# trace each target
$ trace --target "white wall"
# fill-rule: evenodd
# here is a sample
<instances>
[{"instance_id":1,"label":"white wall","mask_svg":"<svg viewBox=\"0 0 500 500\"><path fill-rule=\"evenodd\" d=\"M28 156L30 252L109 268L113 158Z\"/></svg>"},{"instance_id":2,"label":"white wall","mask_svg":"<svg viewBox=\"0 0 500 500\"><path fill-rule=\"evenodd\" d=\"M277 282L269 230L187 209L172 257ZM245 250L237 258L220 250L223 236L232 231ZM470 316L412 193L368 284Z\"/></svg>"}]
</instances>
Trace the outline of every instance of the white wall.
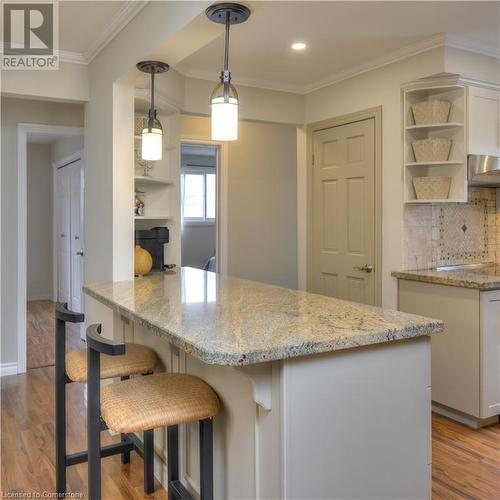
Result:
<instances>
[{"instance_id":1,"label":"white wall","mask_svg":"<svg viewBox=\"0 0 500 500\"><path fill-rule=\"evenodd\" d=\"M53 286L52 271L52 205L53 201L52 180L51 144L28 144L27 153L27 296L28 300L52 299Z\"/></svg>"},{"instance_id":2,"label":"white wall","mask_svg":"<svg viewBox=\"0 0 500 500\"><path fill-rule=\"evenodd\" d=\"M382 228L383 259L382 266L382 304L386 307L397 308L397 283L389 274L402 266L402 252L403 220L402 207L403 197L402 164L401 84L407 82L442 72L444 68L444 48L438 48L349 79L311 93L305 96L305 121L309 124L382 105L382 203L383 207Z\"/></svg>"},{"instance_id":3,"label":"white wall","mask_svg":"<svg viewBox=\"0 0 500 500\"><path fill-rule=\"evenodd\" d=\"M86 282L130 279L133 275L134 222L131 209L134 191L133 137L134 91L135 80L140 75L134 67L139 60L159 57L173 65L212 39L220 32L211 26L209 30L200 30L201 15L209 2L150 2L104 49L89 65L89 102L86 108L85 125L85 160L86 166L85 211L86 259L85 278ZM86 317L88 322L97 321L104 323L104 334L113 336L113 318L108 310L89 298L86 302ZM183 101L183 91L175 78L166 77L173 84L162 88L162 94L173 102ZM180 243L180 226L174 224L170 235ZM173 193L172 200L179 206L178 196ZM177 149L177 165L180 159L180 153ZM168 254L168 262L173 261Z\"/></svg>"},{"instance_id":4,"label":"white wall","mask_svg":"<svg viewBox=\"0 0 500 500\"><path fill-rule=\"evenodd\" d=\"M243 86L238 84L235 79L234 83L237 88L240 103L239 110L240 119L256 120L270 122L297 124L304 124L304 96L297 94ZM183 109L186 113L208 115L210 111L209 106L210 96L218 82L192 78L185 78L185 103Z\"/></svg>"},{"instance_id":5,"label":"white wall","mask_svg":"<svg viewBox=\"0 0 500 500\"><path fill-rule=\"evenodd\" d=\"M184 225L182 232L182 266L188 266L202 269L209 258L215 255L216 247L216 229L215 225L192 225Z\"/></svg>"},{"instance_id":6,"label":"white wall","mask_svg":"<svg viewBox=\"0 0 500 500\"><path fill-rule=\"evenodd\" d=\"M84 145L83 136L72 136L62 137L56 140L52 145L51 150L52 162L58 162L66 158L79 151L83 150Z\"/></svg>"},{"instance_id":7,"label":"white wall","mask_svg":"<svg viewBox=\"0 0 500 500\"><path fill-rule=\"evenodd\" d=\"M7 98L2 97L1 102L1 239L2 243L1 262L1 294L2 298L1 309L1 363L10 363L17 362L17 280L18 266L17 229L18 225L17 204L17 123L28 123L69 126L83 126L83 106L81 105Z\"/></svg>"},{"instance_id":8,"label":"white wall","mask_svg":"<svg viewBox=\"0 0 500 500\"><path fill-rule=\"evenodd\" d=\"M87 101L89 96L88 83L88 65L61 62L58 70L40 70L36 71L16 70L2 70L1 88L3 96L73 102L77 103Z\"/></svg>"},{"instance_id":9,"label":"white wall","mask_svg":"<svg viewBox=\"0 0 500 500\"><path fill-rule=\"evenodd\" d=\"M227 177L228 274L249 279L293 288L297 288L297 228L296 203L297 195L296 172L296 127L291 125L239 121L239 140L229 143ZM181 127L181 137L196 137L202 139L210 139L210 120L204 117L182 116Z\"/></svg>"},{"instance_id":10,"label":"white wall","mask_svg":"<svg viewBox=\"0 0 500 500\"><path fill-rule=\"evenodd\" d=\"M459 74L464 77L491 83L500 83L500 59L472 52L450 47L446 47L445 52L445 71L450 73Z\"/></svg>"}]
</instances>

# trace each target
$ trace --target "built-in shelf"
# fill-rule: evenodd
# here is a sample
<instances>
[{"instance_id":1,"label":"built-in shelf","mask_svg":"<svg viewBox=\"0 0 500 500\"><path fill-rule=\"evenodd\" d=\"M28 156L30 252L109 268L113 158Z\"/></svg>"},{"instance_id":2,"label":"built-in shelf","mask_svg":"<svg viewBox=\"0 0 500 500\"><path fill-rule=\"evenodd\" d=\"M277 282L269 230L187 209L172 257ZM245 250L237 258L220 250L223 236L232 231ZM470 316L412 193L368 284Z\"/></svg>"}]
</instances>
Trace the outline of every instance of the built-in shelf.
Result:
<instances>
[{"instance_id":1,"label":"built-in shelf","mask_svg":"<svg viewBox=\"0 0 500 500\"><path fill-rule=\"evenodd\" d=\"M448 122L446 123L431 124L423 125L410 125L406 127L406 131L419 130L440 130L458 127L463 127L464 125L463 123L455 122Z\"/></svg>"},{"instance_id":2,"label":"built-in shelf","mask_svg":"<svg viewBox=\"0 0 500 500\"><path fill-rule=\"evenodd\" d=\"M414 204L437 203L454 203L467 202L466 125L466 89L456 77L442 77L433 79L421 80L407 84L403 88L403 125L404 129L403 138L404 144L402 161L404 174L404 202ZM422 125L415 124L412 108L413 105L431 99L445 100L450 103L448 122ZM413 143L418 140L435 138L449 139L452 143L448 161L440 161L418 162L415 157ZM449 199L417 199L413 181L414 177L450 177Z\"/></svg>"},{"instance_id":3,"label":"built-in shelf","mask_svg":"<svg viewBox=\"0 0 500 500\"><path fill-rule=\"evenodd\" d=\"M166 215L145 215L143 216L134 216L135 220L166 220L170 219L170 216Z\"/></svg>"},{"instance_id":4,"label":"built-in shelf","mask_svg":"<svg viewBox=\"0 0 500 500\"><path fill-rule=\"evenodd\" d=\"M163 178L158 178L146 176L135 176L135 182L139 184L158 185L167 185L172 184L172 180Z\"/></svg>"},{"instance_id":5,"label":"built-in shelf","mask_svg":"<svg viewBox=\"0 0 500 500\"><path fill-rule=\"evenodd\" d=\"M458 166L463 165L463 161L458 161L448 160L446 161L422 162L409 162L404 165L408 167L419 166L425 167L426 166L439 166L454 165Z\"/></svg>"}]
</instances>

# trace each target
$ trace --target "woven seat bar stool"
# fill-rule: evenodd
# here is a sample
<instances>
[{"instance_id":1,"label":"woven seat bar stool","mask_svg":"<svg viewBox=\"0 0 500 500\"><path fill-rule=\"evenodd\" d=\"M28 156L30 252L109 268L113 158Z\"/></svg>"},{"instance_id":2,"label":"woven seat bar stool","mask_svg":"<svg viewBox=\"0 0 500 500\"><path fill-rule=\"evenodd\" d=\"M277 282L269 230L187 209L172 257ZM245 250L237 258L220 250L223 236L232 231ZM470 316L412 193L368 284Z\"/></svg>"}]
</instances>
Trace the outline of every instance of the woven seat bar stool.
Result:
<instances>
[{"instance_id":1,"label":"woven seat bar stool","mask_svg":"<svg viewBox=\"0 0 500 500\"><path fill-rule=\"evenodd\" d=\"M57 303L55 309L56 326L55 345L55 398L56 484L56 491L59 498L66 498L66 467L85 462L89 459L87 451L83 451L67 455L66 444L66 384L73 382L87 383L87 349L84 348L66 353L66 323L82 323L85 315L67 309L67 304ZM152 373L158 363L158 359L154 351L144 346L133 344L127 344L127 355L120 358L109 356L103 356L102 361L101 379L119 377L123 380L127 379L132 375L140 374L144 375ZM143 456L142 445L134 435L122 434L120 443L102 447L100 452L103 457L118 454L122 454L122 463L130 463L130 451L136 451ZM154 458L152 449L147 460L152 463ZM101 418L100 425L100 431L107 428ZM149 479L153 480L152 470Z\"/></svg>"},{"instance_id":2,"label":"woven seat bar stool","mask_svg":"<svg viewBox=\"0 0 500 500\"><path fill-rule=\"evenodd\" d=\"M218 398L213 389L198 377L177 373L160 373L113 383L100 390L100 374L101 356L105 354L119 357L124 355L128 347L122 343L117 343L100 336L101 325L90 325L87 329L88 379L88 448L89 452L88 469L88 495L91 500L101 500L101 492L100 415L110 430L122 433L130 433L143 432L144 453L153 449L153 432L155 428L167 427L168 500L195 500L179 480L178 435L178 425L199 420L200 432L200 500L213 500L213 451L212 418L218 413L220 405ZM144 488L147 494L154 492L154 482L149 482L150 474L147 468L154 465L144 462Z\"/></svg>"}]
</instances>

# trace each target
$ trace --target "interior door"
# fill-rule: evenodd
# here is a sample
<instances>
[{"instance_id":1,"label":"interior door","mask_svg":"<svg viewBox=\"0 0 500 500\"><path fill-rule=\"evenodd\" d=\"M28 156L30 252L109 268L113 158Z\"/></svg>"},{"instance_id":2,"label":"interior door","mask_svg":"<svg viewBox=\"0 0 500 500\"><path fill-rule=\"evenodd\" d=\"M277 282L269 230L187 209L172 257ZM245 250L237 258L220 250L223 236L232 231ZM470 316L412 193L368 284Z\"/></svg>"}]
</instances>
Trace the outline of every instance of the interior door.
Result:
<instances>
[{"instance_id":1,"label":"interior door","mask_svg":"<svg viewBox=\"0 0 500 500\"><path fill-rule=\"evenodd\" d=\"M312 287L314 292L367 304L375 304L375 273L379 271L375 266L375 136L374 118L321 130L313 134L313 210Z\"/></svg>"},{"instance_id":2,"label":"interior door","mask_svg":"<svg viewBox=\"0 0 500 500\"><path fill-rule=\"evenodd\" d=\"M71 307L73 311L79 312L83 312L82 296L83 274L83 261L84 257L83 246L83 175L81 159L67 166L70 178L70 234L71 260Z\"/></svg>"},{"instance_id":3,"label":"interior door","mask_svg":"<svg viewBox=\"0 0 500 500\"><path fill-rule=\"evenodd\" d=\"M63 167L57 170L57 181L56 185L57 193L56 203L57 221L57 281L58 285L57 296L58 301L67 303L71 307L71 267L70 212L70 178L68 169Z\"/></svg>"}]
</instances>

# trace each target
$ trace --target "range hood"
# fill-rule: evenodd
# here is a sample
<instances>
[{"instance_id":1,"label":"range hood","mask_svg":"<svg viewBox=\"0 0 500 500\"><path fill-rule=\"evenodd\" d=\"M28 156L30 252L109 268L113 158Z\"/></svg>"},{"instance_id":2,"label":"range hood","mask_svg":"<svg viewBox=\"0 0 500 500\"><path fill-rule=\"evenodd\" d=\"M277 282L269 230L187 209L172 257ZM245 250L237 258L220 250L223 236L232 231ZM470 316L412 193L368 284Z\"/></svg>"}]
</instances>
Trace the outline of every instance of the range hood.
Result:
<instances>
[{"instance_id":1,"label":"range hood","mask_svg":"<svg viewBox=\"0 0 500 500\"><path fill-rule=\"evenodd\" d=\"M468 184L471 186L500 187L500 158L487 155L468 155Z\"/></svg>"}]
</instances>

